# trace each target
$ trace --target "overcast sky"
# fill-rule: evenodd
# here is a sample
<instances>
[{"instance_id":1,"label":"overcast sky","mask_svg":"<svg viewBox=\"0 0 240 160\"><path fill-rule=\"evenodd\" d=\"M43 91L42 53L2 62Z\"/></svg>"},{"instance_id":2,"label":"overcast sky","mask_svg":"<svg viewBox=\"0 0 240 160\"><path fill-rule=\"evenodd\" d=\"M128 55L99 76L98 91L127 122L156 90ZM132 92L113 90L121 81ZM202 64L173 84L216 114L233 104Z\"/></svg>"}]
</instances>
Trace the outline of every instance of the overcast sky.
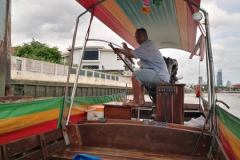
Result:
<instances>
[{"instance_id":1,"label":"overcast sky","mask_svg":"<svg viewBox=\"0 0 240 160\"><path fill-rule=\"evenodd\" d=\"M32 38L41 42L47 43L51 46L57 46L61 52L65 52L67 47L71 46L73 33L77 16L86 10L74 0L12 0L12 46L20 45L24 43L30 42ZM215 78L219 69L222 69L223 81L224 87L229 79L232 84L240 83L240 12L240 0L233 0L229 1L223 0L202 0L201 6L209 12L211 32L211 36L215 74ZM196 55L190 61L189 57L190 53L173 49L162 49L161 51L164 57L170 57L176 59L179 64L178 74L183 76L182 83L197 83L198 76L201 75L206 83L206 62L205 60L199 64L199 59ZM120 45L124 41L97 19L94 18L90 35L90 38L95 38L107 40ZM76 43L76 46L82 46L89 21L90 15L89 12L80 19ZM89 42L88 45L98 45L107 47L108 44L96 42Z\"/></svg>"}]
</instances>

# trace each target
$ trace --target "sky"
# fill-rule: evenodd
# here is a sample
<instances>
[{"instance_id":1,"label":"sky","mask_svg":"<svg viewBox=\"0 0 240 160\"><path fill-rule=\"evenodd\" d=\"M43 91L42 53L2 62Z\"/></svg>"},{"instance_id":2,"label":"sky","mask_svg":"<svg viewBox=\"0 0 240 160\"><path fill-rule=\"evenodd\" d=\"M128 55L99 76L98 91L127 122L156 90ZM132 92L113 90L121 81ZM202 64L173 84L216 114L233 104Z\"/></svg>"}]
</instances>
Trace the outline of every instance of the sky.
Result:
<instances>
[{"instance_id":1,"label":"sky","mask_svg":"<svg viewBox=\"0 0 240 160\"><path fill-rule=\"evenodd\" d=\"M12 0L12 46L17 46L31 41L33 38L38 41L46 43L52 47L57 46L61 52L66 52L66 48L71 47L73 34L77 16L86 10L74 0ZM229 1L223 0L201 0L201 6L208 11L210 20L210 27L212 47L215 76L215 83L217 83L216 77L218 69L222 69L223 82L223 86L225 86L228 80L233 84L240 84L240 13L240 0L233 0ZM163 56L172 58L178 60L178 75L184 76L180 83L198 83L198 77L201 75L206 83L206 61L199 62L199 57L195 56L191 59L189 59L190 53L184 51L173 49L160 49ZM120 45L124 40L122 39L107 27L96 18L94 18L90 34L90 38L107 40ZM82 46L83 42L89 22L90 16L88 12L80 19L75 47L76 46ZM109 48L106 43L96 42L88 42L88 46L92 45L103 46Z\"/></svg>"}]
</instances>

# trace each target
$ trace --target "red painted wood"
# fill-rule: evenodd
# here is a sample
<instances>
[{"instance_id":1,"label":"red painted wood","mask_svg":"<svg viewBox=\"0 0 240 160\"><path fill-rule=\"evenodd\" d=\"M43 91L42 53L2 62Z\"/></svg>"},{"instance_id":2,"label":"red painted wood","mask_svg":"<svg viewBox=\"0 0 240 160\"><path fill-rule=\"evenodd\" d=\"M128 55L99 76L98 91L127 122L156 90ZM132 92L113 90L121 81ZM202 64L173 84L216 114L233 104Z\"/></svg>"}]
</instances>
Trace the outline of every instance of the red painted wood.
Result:
<instances>
[{"instance_id":1,"label":"red painted wood","mask_svg":"<svg viewBox=\"0 0 240 160\"><path fill-rule=\"evenodd\" d=\"M85 119L87 119L87 113L82 113L84 114L81 114L70 116L70 120L69 118L70 123L68 124L73 124L73 123L81 121Z\"/></svg>"},{"instance_id":2,"label":"red painted wood","mask_svg":"<svg viewBox=\"0 0 240 160\"><path fill-rule=\"evenodd\" d=\"M51 121L50 121L36 125L29 127L17 130L14 131L1 134L0 135L0 144L6 143L11 141L23 138L29 136L37 134L51 130L57 128L58 119L56 119Z\"/></svg>"},{"instance_id":3,"label":"red painted wood","mask_svg":"<svg viewBox=\"0 0 240 160\"><path fill-rule=\"evenodd\" d=\"M23 138L29 136L45 132L52 130L57 128L58 120L59 119L55 119L55 120L50 121L39 124L32 126L17 130L1 134L0 135L0 144L6 143L11 141ZM86 113L83 114L75 115L70 117L71 124L85 119Z\"/></svg>"},{"instance_id":4,"label":"red painted wood","mask_svg":"<svg viewBox=\"0 0 240 160\"><path fill-rule=\"evenodd\" d=\"M221 142L229 157L233 160L238 160L238 159L232 149L229 143L220 130L220 136Z\"/></svg>"}]
</instances>

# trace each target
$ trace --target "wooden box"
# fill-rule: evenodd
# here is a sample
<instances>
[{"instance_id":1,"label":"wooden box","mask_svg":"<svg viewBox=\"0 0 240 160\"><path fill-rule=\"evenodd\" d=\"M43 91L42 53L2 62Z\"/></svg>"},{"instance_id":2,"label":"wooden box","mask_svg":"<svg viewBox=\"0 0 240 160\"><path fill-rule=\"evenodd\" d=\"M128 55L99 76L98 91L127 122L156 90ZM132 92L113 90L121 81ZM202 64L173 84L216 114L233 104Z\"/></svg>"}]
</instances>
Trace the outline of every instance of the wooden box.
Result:
<instances>
[{"instance_id":1,"label":"wooden box","mask_svg":"<svg viewBox=\"0 0 240 160\"><path fill-rule=\"evenodd\" d=\"M124 119L131 120L131 108L133 107L126 106L122 106L123 102L111 102L103 104L104 106L104 118L113 119Z\"/></svg>"},{"instance_id":2,"label":"wooden box","mask_svg":"<svg viewBox=\"0 0 240 160\"><path fill-rule=\"evenodd\" d=\"M157 83L156 88L156 110L155 121L161 122L165 122L179 124L183 124L184 122L184 88L185 84L160 84L158 85Z\"/></svg>"}]
</instances>

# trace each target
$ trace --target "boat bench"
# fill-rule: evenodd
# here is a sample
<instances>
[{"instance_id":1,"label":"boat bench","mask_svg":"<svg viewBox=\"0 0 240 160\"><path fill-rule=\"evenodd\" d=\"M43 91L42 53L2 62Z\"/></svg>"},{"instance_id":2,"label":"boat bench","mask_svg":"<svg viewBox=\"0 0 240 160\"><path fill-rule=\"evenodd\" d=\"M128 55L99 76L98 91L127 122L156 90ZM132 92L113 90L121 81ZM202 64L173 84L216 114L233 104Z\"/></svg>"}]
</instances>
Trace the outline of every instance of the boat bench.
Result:
<instances>
[{"instance_id":1,"label":"boat bench","mask_svg":"<svg viewBox=\"0 0 240 160\"><path fill-rule=\"evenodd\" d=\"M45 132L41 134L31 136L18 140L3 144L0 147L0 160L16 159L19 160L45 160L47 156L48 155L53 153L60 149L65 147L65 143L63 137L61 129L55 129L48 132Z\"/></svg>"},{"instance_id":2,"label":"boat bench","mask_svg":"<svg viewBox=\"0 0 240 160\"><path fill-rule=\"evenodd\" d=\"M97 121L85 121L69 125L67 130L70 142L70 145L66 146L62 134L61 129L55 129L41 134L30 136L25 138L0 145L0 160L14 160L12 159L21 160L69 160L77 154L86 154L105 159L120 160L142 160L169 159L182 160L193 159L190 155L198 137L201 129L188 127L186 126L171 124L167 127L147 126L138 121L114 120L108 120L104 123L100 123ZM201 140L195 159L200 160L206 159L211 140L211 136L206 133Z\"/></svg>"},{"instance_id":3,"label":"boat bench","mask_svg":"<svg viewBox=\"0 0 240 160\"><path fill-rule=\"evenodd\" d=\"M76 124L72 124L68 126L68 134L70 141L70 145L55 152L47 156L51 160L69 160L77 154L86 154L104 159L121 160L137 160L172 159L183 160L192 159L191 154L200 132L187 132L184 128L184 126L178 125L179 127L183 127L183 129L165 127L147 126L138 121L114 120L108 120L104 123L100 123L96 121L87 121ZM210 146L210 137L208 134L204 134L196 155L195 159L206 159L207 152Z\"/></svg>"}]
</instances>

